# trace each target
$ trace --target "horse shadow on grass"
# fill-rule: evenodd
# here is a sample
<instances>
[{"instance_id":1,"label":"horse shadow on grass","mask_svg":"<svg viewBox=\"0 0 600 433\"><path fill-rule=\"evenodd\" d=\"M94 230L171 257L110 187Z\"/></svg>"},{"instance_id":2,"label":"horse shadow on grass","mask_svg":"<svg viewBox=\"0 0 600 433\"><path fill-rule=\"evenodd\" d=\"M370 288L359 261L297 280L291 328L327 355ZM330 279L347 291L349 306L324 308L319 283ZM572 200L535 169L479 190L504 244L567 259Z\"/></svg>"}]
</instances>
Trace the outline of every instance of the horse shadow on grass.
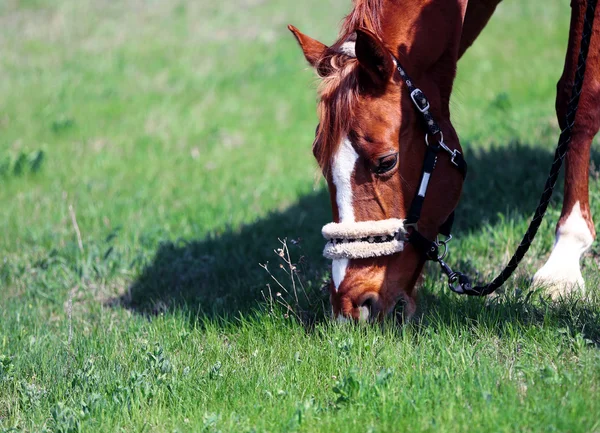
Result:
<instances>
[{"instance_id":1,"label":"horse shadow on grass","mask_svg":"<svg viewBox=\"0 0 600 433\"><path fill-rule=\"evenodd\" d=\"M319 229L331 219L328 192L321 190L303 197L296 203L283 211L273 212L265 217L238 229L211 235L204 239L161 243L154 257L123 296L113 302L139 313L148 315L180 309L193 313L194 317L227 317L252 314L261 305L266 305L264 298L277 300L277 292L292 291L291 281L276 250L281 247L279 239L286 239L293 261L296 265L305 290L318 305L311 305L315 310L313 318L324 317L328 308L328 294L321 288L329 273L329 264L321 255L323 244ZM507 214L527 217L533 213L553 156L552 150L512 143L506 146L468 152L469 172L459 207L454 231L457 236L479 230L482 226L496 223ZM515 320L544 321L543 306L534 307L520 300L493 303L496 313L492 315L481 315L483 300L465 300L452 294L424 290L420 296L422 306L445 321L452 321L458 316L478 321L487 320ZM600 319L597 311L590 310L580 303L555 313L566 328L587 327L589 338L600 342ZM562 184L558 184L552 203L555 207L562 203ZM600 155L595 153L592 159L593 166L600 164ZM260 264L267 265L268 273Z\"/></svg>"}]
</instances>

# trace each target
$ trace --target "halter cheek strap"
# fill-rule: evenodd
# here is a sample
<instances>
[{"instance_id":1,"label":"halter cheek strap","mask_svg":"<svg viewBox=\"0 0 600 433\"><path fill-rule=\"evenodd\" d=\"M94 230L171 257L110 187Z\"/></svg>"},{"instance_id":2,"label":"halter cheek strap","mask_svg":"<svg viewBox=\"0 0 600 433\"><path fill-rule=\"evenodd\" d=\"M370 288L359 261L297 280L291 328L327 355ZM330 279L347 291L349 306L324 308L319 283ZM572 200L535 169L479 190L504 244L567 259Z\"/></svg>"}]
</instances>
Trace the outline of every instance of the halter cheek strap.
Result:
<instances>
[{"instance_id":1,"label":"halter cheek strap","mask_svg":"<svg viewBox=\"0 0 600 433\"><path fill-rule=\"evenodd\" d=\"M461 152L456 149L451 149L445 144L442 130L430 112L430 104L424 93L414 85L412 81L395 56L392 55L396 67L410 94L411 100L419 113L427 131L425 136L426 152L423 164L422 172L418 189L409 209L404 225L408 232L407 241L424 257L428 260L439 262L442 271L449 277L449 288L458 293L470 292L471 284L467 277L459 272L455 272L443 261L447 252L448 244L452 238L451 233L454 217L454 211L438 230L441 235L445 236L446 240L429 240L418 231L418 224L430 179L437 163L439 151L446 152L450 157L450 162L461 174L464 180L467 173L467 164ZM440 256L440 247L443 247L443 252Z\"/></svg>"}]
</instances>

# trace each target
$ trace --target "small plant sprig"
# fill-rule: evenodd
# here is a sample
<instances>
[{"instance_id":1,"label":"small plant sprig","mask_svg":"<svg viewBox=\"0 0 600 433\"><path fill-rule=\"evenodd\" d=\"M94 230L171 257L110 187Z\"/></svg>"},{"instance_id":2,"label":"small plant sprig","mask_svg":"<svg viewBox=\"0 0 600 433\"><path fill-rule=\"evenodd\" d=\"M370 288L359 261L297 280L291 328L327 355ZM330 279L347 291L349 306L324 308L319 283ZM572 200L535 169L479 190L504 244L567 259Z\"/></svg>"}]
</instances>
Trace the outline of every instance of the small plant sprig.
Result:
<instances>
[{"instance_id":1,"label":"small plant sprig","mask_svg":"<svg viewBox=\"0 0 600 433\"><path fill-rule=\"evenodd\" d=\"M312 293L306 288L297 265L293 262L288 245L287 239L278 239L281 246L274 250L279 262L278 267L289 280L289 284L283 283L269 268L269 262L260 265L268 274L275 284L276 290L275 295L270 284L266 284L268 293L262 292L270 314L274 315L277 308L283 308L284 311L283 318L295 317L299 321L306 324L310 319L314 319L315 313L315 307L319 304L318 293ZM295 245L298 241L290 241ZM304 257L300 257L300 262Z\"/></svg>"}]
</instances>

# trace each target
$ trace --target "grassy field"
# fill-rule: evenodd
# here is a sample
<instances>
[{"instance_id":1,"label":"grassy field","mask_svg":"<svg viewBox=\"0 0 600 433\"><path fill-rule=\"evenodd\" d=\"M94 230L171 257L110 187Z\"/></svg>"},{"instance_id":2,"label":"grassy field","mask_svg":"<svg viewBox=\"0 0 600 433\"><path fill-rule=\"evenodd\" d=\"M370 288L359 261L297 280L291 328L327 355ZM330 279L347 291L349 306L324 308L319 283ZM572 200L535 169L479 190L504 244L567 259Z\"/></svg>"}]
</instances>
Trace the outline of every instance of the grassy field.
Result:
<instances>
[{"instance_id":1,"label":"grassy field","mask_svg":"<svg viewBox=\"0 0 600 433\"><path fill-rule=\"evenodd\" d=\"M0 0L0 431L239 432L553 431L600 432L600 299L597 244L583 262L589 293L554 303L529 288L529 277L542 264L551 247L562 196L559 191L539 236L519 271L496 299L464 299L448 293L437 269L432 267L421 289L419 317L404 327L391 321L383 326L341 326L322 319L325 298L319 290L329 271L321 255L320 226L331 218L327 194L309 150L315 127L315 79L285 26L290 23L327 43L335 39L338 21L350 10L350 1L285 1L233 0L220 2L165 0ZM523 233L545 179L558 132L553 108L556 82L562 70L568 25L568 0L506 0L477 43L461 62L453 99L453 117L471 169L460 208L450 263L481 280L490 278L505 263ZM293 284L275 251L285 237L311 303L311 325L305 325L272 304L269 294L293 302L260 265L264 264L288 292ZM592 212L600 216L599 153L593 150Z\"/></svg>"}]
</instances>

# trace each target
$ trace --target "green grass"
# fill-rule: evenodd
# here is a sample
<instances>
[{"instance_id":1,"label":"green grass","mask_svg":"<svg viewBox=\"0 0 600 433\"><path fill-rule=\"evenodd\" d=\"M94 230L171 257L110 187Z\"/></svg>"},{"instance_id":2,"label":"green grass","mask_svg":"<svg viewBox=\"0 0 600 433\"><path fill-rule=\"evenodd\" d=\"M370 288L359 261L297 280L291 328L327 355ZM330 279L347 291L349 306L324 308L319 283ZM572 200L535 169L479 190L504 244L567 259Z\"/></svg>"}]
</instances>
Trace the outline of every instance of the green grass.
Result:
<instances>
[{"instance_id":1,"label":"green grass","mask_svg":"<svg viewBox=\"0 0 600 433\"><path fill-rule=\"evenodd\" d=\"M310 147L316 121L314 79L286 27L289 22L325 42L332 42L350 1L271 2L236 0L230 2L45 0L5 0L0 3L0 359L0 431L194 431L459 431L600 431L600 306L597 245L582 261L589 294L554 303L529 288L528 278L543 262L553 244L552 230L560 212L561 190L557 194L539 236L519 271L499 297L489 300L460 298L447 292L437 269L431 266L421 289L419 318L405 326L390 321L382 326L339 326L322 319L307 327L265 302L262 294L281 290L260 265L265 263L288 291L292 285L273 250L280 247L278 237L297 240L289 246L318 318L326 299L318 291L328 271L321 253L320 226L331 218L327 194L318 178ZM505 1L480 39L461 62L451 107L470 167L449 262L483 281L501 269L523 233L547 174L558 130L553 109L556 82L562 70L568 25L568 1ZM594 150L591 189L593 214L600 214L599 154ZM80 248L73 218L82 234Z\"/></svg>"}]
</instances>

